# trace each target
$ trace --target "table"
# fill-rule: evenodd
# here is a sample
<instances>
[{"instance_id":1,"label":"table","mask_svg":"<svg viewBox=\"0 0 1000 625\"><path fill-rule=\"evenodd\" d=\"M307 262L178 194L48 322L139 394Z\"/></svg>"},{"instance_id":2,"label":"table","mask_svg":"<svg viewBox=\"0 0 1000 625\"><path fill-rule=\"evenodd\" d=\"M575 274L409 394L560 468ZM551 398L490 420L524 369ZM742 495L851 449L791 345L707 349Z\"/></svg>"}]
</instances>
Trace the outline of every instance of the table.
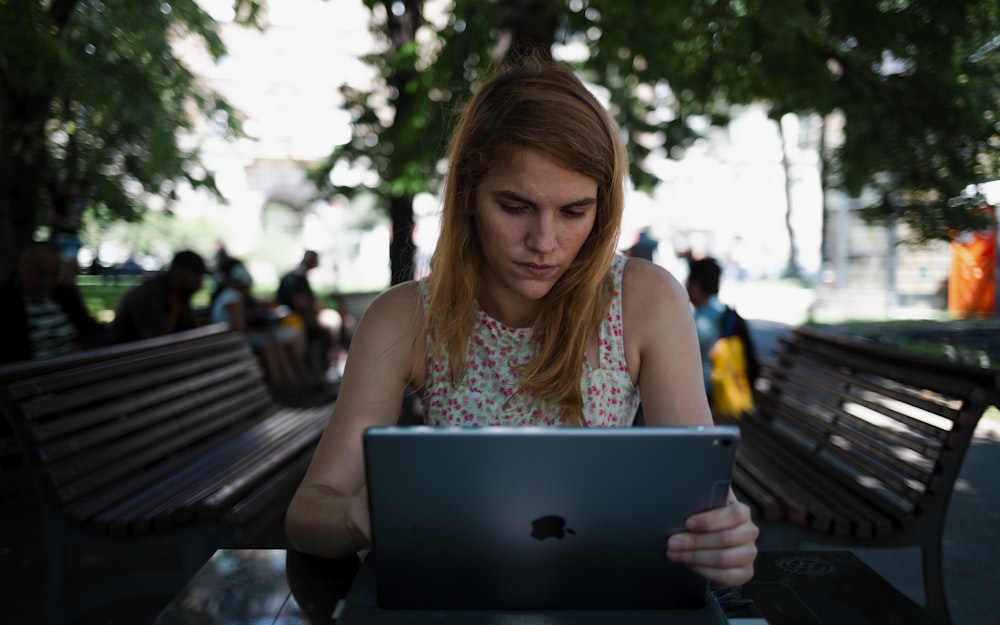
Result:
<instances>
[{"instance_id":1,"label":"table","mask_svg":"<svg viewBox=\"0 0 1000 625\"><path fill-rule=\"evenodd\" d=\"M283 550L226 550L218 550L189 583L159 615L154 625L184 625L228 623L299 625L329 625L336 622L334 615L339 600L345 597L358 566L357 559L331 560ZM762 552L757 556L755 579L736 591L733 600L723 603L731 625L936 625L924 609L894 587L849 551L808 551L804 552Z\"/></svg>"}]
</instances>

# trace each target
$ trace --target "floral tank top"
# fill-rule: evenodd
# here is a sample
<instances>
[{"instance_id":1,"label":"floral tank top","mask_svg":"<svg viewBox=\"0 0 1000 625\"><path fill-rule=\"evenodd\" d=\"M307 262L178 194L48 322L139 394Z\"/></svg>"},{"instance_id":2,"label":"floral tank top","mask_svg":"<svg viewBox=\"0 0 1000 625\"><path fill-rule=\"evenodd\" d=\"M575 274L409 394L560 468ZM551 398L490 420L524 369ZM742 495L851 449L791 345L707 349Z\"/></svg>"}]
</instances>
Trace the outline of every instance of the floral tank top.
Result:
<instances>
[{"instance_id":1,"label":"floral tank top","mask_svg":"<svg viewBox=\"0 0 1000 625\"><path fill-rule=\"evenodd\" d=\"M562 425L557 402L537 400L526 392L519 392L518 373L513 367L529 360L539 352L539 342L533 338L533 328L514 328L501 324L477 307L466 374L457 387L448 381L448 362L432 361L429 333L427 372L423 397L426 424L435 426ZM632 425L639 402L638 390L631 380L625 358L622 325L621 284L626 258L615 255L610 270L614 289L608 313L600 327L598 346L600 365L596 369L585 359L581 376L584 418L590 427L626 427ZM425 280L420 287L425 312L429 296L429 282Z\"/></svg>"}]
</instances>

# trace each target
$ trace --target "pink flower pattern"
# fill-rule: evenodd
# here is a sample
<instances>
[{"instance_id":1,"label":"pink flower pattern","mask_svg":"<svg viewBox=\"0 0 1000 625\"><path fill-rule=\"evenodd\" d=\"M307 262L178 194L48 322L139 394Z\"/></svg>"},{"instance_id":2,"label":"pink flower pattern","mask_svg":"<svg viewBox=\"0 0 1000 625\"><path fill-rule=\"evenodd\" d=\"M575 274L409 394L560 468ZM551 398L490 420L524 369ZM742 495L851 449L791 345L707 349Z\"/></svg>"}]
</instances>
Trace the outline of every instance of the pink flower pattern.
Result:
<instances>
[{"instance_id":1,"label":"pink flower pattern","mask_svg":"<svg viewBox=\"0 0 1000 625\"><path fill-rule=\"evenodd\" d=\"M519 392L518 375L514 367L529 360L540 350L531 328L507 327L477 308L474 333L470 340L467 372L459 385L453 386L447 380L447 362L427 361L427 381L424 388L425 423L433 426L562 425L557 404L532 397L525 391ZM600 329L599 342L600 363L596 370L585 360L581 377L585 421L591 427L627 427L632 425L639 402L638 389L632 384L625 357L622 328L621 281L626 259L616 255L611 266L614 290L608 314ZM429 294L429 284L426 280L421 287L425 307ZM428 337L428 354L432 353Z\"/></svg>"}]
</instances>

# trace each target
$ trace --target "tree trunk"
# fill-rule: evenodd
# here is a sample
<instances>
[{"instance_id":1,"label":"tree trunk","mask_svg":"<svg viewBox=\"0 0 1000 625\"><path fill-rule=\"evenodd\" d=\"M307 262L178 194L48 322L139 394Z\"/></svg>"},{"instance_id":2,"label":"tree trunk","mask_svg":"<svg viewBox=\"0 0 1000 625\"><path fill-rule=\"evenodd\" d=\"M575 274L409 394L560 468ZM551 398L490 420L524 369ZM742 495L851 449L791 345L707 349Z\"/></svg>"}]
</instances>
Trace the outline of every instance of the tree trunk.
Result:
<instances>
[{"instance_id":1,"label":"tree trunk","mask_svg":"<svg viewBox=\"0 0 1000 625\"><path fill-rule=\"evenodd\" d=\"M45 187L47 159L44 130L46 119L44 113L48 110L47 98L36 97L4 102L3 117L0 121L0 280L5 280L13 274L17 258L31 240L36 230L40 206L41 190ZM33 151L26 149L26 145L39 148Z\"/></svg>"},{"instance_id":2,"label":"tree trunk","mask_svg":"<svg viewBox=\"0 0 1000 625\"><path fill-rule=\"evenodd\" d=\"M820 119L820 130L818 152L820 189L821 193L821 270L829 269L834 260L833 248L834 244L830 235L832 227L828 200L829 184L828 176L829 168L829 157L827 153L827 117L823 115Z\"/></svg>"},{"instance_id":3,"label":"tree trunk","mask_svg":"<svg viewBox=\"0 0 1000 625\"><path fill-rule=\"evenodd\" d=\"M54 184L49 177L49 158L45 131L52 96L50 84L38 85L32 90L24 90L23 85L11 78L22 72L24 63L36 64L38 60L10 52L3 55L4 68L0 73L0 281L4 281L13 274L18 256L33 238L36 230L45 188ZM78 4L78 0L55 0L49 5L50 34L56 37L66 24Z\"/></svg>"},{"instance_id":4,"label":"tree trunk","mask_svg":"<svg viewBox=\"0 0 1000 625\"><path fill-rule=\"evenodd\" d=\"M535 53L545 57L551 57L551 49L554 42L560 14L565 8L562 4L549 0L501 0L499 7L499 26L493 60L498 62L508 57L515 58L526 54Z\"/></svg>"},{"instance_id":5,"label":"tree trunk","mask_svg":"<svg viewBox=\"0 0 1000 625\"><path fill-rule=\"evenodd\" d=\"M395 285L412 279L414 275L414 259L415 247L413 239L414 222L413 205L413 194L391 196L388 201L392 228L389 253L390 257L390 274L391 284ZM423 22L422 12L423 0L404 0L405 11L393 12L393 0L384 2L388 18L387 26L393 52L397 52L415 39L417 30ZM388 80L397 95L394 101L394 123L406 123L399 120L409 120L413 115L412 97L407 83L414 78L414 69L396 69Z\"/></svg>"},{"instance_id":6,"label":"tree trunk","mask_svg":"<svg viewBox=\"0 0 1000 625\"><path fill-rule=\"evenodd\" d=\"M392 225L392 230L389 250L390 258L391 284L395 285L412 279L414 275L414 262L415 246L413 238L414 223L412 196L390 197L390 213Z\"/></svg>"},{"instance_id":7,"label":"tree trunk","mask_svg":"<svg viewBox=\"0 0 1000 625\"><path fill-rule=\"evenodd\" d=\"M791 219L792 213L792 188L791 165L788 151L787 138L780 117L777 122L781 144L782 163L785 181L786 208L785 217L785 225L789 241L789 253L783 277L795 279L801 279L801 271L798 260L796 239Z\"/></svg>"}]
</instances>

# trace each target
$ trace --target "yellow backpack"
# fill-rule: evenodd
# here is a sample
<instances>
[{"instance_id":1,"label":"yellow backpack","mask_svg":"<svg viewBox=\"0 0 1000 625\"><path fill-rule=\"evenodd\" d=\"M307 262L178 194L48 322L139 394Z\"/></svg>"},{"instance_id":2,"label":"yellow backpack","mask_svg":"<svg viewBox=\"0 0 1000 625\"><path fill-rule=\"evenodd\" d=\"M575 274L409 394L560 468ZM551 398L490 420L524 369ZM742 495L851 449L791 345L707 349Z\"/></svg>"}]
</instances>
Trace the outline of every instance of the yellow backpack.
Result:
<instances>
[{"instance_id":1,"label":"yellow backpack","mask_svg":"<svg viewBox=\"0 0 1000 625\"><path fill-rule=\"evenodd\" d=\"M713 409L718 415L728 417L738 417L753 408L753 396L746 366L746 359L743 341L738 335L719 338L710 351L712 400Z\"/></svg>"},{"instance_id":2,"label":"yellow backpack","mask_svg":"<svg viewBox=\"0 0 1000 625\"><path fill-rule=\"evenodd\" d=\"M713 411L720 416L735 418L753 409L753 384L759 373L759 366L747 323L732 307L727 306L720 322L720 337L713 346L709 356L711 363L711 386Z\"/></svg>"}]
</instances>

